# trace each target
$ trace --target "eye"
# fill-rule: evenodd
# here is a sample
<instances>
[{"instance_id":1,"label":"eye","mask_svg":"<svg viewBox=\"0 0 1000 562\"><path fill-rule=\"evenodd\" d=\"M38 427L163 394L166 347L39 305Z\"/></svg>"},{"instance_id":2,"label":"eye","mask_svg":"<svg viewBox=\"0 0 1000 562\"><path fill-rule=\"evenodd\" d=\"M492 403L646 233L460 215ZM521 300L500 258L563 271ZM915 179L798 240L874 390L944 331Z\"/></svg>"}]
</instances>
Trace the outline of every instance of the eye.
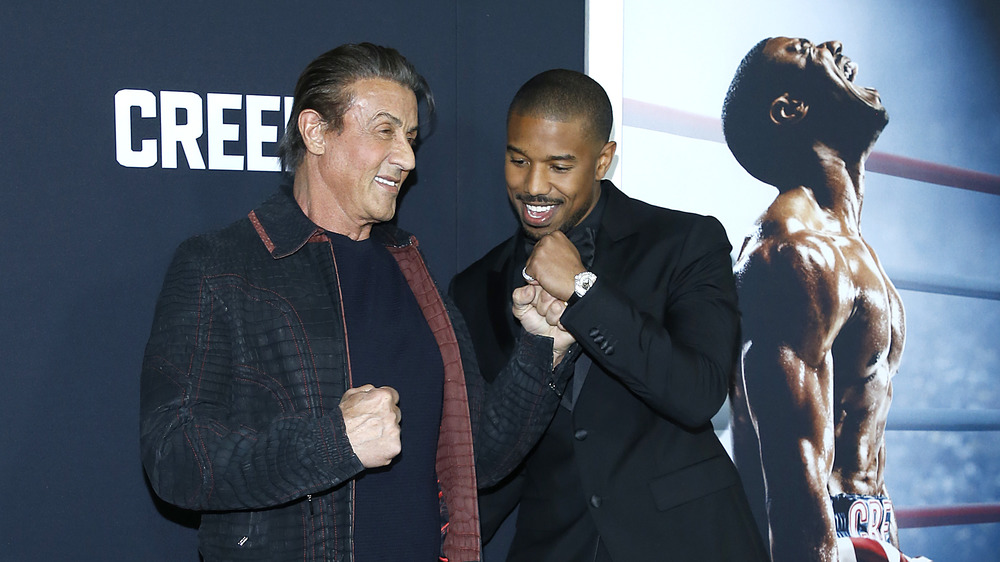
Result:
<instances>
[{"instance_id":1,"label":"eye","mask_svg":"<svg viewBox=\"0 0 1000 562\"><path fill-rule=\"evenodd\" d=\"M572 167L568 166L560 165L552 165L551 168L554 171L558 173L566 173L572 170Z\"/></svg>"},{"instance_id":2,"label":"eye","mask_svg":"<svg viewBox=\"0 0 1000 562\"><path fill-rule=\"evenodd\" d=\"M522 167L527 165L527 161L523 158L515 156L509 156L509 162L515 166Z\"/></svg>"}]
</instances>

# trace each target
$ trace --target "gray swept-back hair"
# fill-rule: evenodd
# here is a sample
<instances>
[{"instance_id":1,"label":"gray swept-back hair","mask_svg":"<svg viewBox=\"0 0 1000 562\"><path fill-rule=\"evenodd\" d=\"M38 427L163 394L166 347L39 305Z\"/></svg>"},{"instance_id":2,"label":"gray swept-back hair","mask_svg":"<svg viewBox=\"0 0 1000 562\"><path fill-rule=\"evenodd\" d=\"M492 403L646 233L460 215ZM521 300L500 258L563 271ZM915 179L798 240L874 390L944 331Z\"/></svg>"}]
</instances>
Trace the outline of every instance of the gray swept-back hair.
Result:
<instances>
[{"instance_id":1,"label":"gray swept-back hair","mask_svg":"<svg viewBox=\"0 0 1000 562\"><path fill-rule=\"evenodd\" d=\"M306 148L298 126L298 117L304 109L316 110L334 130L341 131L343 124L343 117L354 101L351 86L359 80L370 79L382 79L392 81L410 89L419 99L423 96L430 114L434 111L433 95L426 81L405 58L395 49L367 43L341 45L319 56L306 67L298 79L294 93L294 103L285 132L278 146L278 151L284 171L294 173L303 160Z\"/></svg>"}]
</instances>

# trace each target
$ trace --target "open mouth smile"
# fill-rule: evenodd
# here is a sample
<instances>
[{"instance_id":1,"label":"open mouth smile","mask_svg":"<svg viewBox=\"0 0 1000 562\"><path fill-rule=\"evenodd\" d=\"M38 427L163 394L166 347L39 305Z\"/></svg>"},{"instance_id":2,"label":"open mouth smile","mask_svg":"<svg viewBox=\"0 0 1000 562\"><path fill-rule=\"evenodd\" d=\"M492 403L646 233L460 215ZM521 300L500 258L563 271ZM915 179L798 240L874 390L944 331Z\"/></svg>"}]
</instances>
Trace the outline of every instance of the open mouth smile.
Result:
<instances>
[{"instance_id":1,"label":"open mouth smile","mask_svg":"<svg viewBox=\"0 0 1000 562\"><path fill-rule=\"evenodd\" d=\"M543 205L535 205L525 204L526 214L530 217L536 219L540 219L549 215L556 206L555 204Z\"/></svg>"},{"instance_id":2,"label":"open mouth smile","mask_svg":"<svg viewBox=\"0 0 1000 562\"><path fill-rule=\"evenodd\" d=\"M374 177L376 182L390 189L390 191L394 191L398 189L400 182L397 180L392 180L378 176Z\"/></svg>"},{"instance_id":3,"label":"open mouth smile","mask_svg":"<svg viewBox=\"0 0 1000 562\"><path fill-rule=\"evenodd\" d=\"M526 225L536 227L545 227L553 218L560 205L559 203L529 203L521 201L523 210L522 213L522 220Z\"/></svg>"}]
</instances>

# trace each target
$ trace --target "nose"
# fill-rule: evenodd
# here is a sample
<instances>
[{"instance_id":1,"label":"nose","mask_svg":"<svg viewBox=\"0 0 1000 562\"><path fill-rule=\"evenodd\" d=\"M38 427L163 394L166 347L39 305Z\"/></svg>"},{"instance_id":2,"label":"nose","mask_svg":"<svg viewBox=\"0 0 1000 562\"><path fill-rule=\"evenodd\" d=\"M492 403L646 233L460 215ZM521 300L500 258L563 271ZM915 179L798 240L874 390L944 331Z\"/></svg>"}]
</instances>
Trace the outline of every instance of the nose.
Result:
<instances>
[{"instance_id":1,"label":"nose","mask_svg":"<svg viewBox=\"0 0 1000 562\"><path fill-rule=\"evenodd\" d=\"M841 54L842 50L842 44L838 41L835 40L831 41L827 41L820 46L831 52L834 57L835 58Z\"/></svg>"},{"instance_id":2,"label":"nose","mask_svg":"<svg viewBox=\"0 0 1000 562\"><path fill-rule=\"evenodd\" d=\"M397 166L406 173L415 168L415 154L412 146L408 140L404 137L396 141L390 156L390 163Z\"/></svg>"},{"instance_id":3,"label":"nose","mask_svg":"<svg viewBox=\"0 0 1000 562\"><path fill-rule=\"evenodd\" d=\"M544 173L544 166L538 165L534 165L530 167L525 179L525 188L529 195L535 196L543 194L549 191L547 182Z\"/></svg>"}]
</instances>

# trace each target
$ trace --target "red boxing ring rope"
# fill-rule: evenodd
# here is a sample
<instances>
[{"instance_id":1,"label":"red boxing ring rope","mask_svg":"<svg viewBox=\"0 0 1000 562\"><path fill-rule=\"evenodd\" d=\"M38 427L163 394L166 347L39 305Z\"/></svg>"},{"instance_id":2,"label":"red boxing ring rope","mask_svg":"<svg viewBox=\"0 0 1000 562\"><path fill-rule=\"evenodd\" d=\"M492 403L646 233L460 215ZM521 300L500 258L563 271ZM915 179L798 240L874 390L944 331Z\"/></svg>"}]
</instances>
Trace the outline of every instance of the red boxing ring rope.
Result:
<instances>
[{"instance_id":1,"label":"red boxing ring rope","mask_svg":"<svg viewBox=\"0 0 1000 562\"><path fill-rule=\"evenodd\" d=\"M983 504L960 504L945 506L928 506L909 508L896 508L894 512L897 520L898 528L914 528L938 526L963 525L1000 522L1000 503L985 503Z\"/></svg>"}]
</instances>

